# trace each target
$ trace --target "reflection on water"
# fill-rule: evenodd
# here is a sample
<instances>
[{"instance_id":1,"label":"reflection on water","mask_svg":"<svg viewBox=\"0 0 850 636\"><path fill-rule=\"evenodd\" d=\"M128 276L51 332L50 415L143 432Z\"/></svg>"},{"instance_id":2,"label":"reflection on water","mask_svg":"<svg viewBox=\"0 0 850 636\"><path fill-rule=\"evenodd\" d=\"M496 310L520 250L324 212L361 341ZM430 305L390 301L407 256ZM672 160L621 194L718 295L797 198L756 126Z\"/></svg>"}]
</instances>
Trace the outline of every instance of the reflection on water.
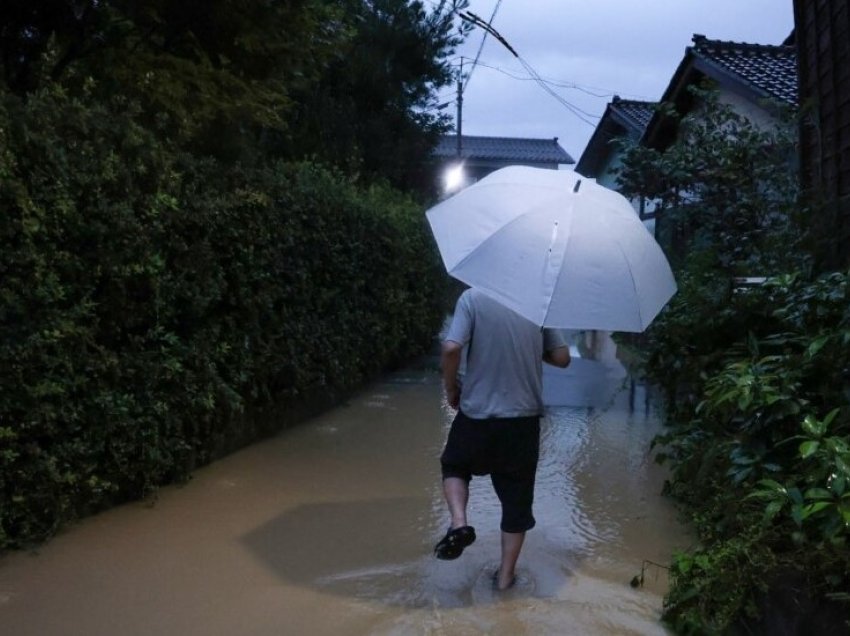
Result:
<instances>
[{"instance_id":1,"label":"reflection on water","mask_svg":"<svg viewBox=\"0 0 850 636\"><path fill-rule=\"evenodd\" d=\"M548 369L544 380L547 414L543 421L535 509L538 526L528 534L515 589L496 594L490 581L499 559L499 506L486 477L472 480L469 516L479 538L457 561L437 561L430 552L448 522L440 488L438 458L453 413L441 399L439 377L433 367L396 373L334 411L202 469L187 487L165 489L154 506L130 505L85 521L48 544L38 555L14 554L0 560L0 633L31 634L607 634L664 634L657 620L666 583L663 571L648 572L646 587L634 590L628 585L645 560L667 563L671 551L688 543L669 503L659 496L663 475L648 454L649 443L659 426L646 388L631 381L614 358L578 359L568 370Z\"/></svg>"}]
</instances>

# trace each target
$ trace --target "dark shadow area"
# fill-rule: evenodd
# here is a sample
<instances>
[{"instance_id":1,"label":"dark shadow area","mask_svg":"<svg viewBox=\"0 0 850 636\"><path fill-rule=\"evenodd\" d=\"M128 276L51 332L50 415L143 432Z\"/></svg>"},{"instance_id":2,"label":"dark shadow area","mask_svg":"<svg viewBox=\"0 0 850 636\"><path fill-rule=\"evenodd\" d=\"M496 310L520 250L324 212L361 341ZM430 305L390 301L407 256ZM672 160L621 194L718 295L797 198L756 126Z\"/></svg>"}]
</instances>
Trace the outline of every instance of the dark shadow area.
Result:
<instances>
[{"instance_id":1,"label":"dark shadow area","mask_svg":"<svg viewBox=\"0 0 850 636\"><path fill-rule=\"evenodd\" d=\"M439 561L432 556L431 503L425 498L389 498L376 500L332 502L301 505L276 517L243 537L242 542L254 556L284 582L341 596L378 602L384 605L413 609L434 607L451 608L485 605L522 597L548 598L556 594L574 564L571 557L579 557L544 541L529 549L515 587L509 594L495 592L492 587L492 576L498 566L496 536L487 536L489 523L482 523L483 536L456 561Z\"/></svg>"},{"instance_id":2,"label":"dark shadow area","mask_svg":"<svg viewBox=\"0 0 850 636\"><path fill-rule=\"evenodd\" d=\"M418 538L423 537L422 527L430 510L430 502L424 498L392 498L379 500L331 502L302 505L283 513L244 537L243 541L255 556L282 578L298 584L314 584L329 577L341 576L365 569L373 569L418 559L426 546Z\"/></svg>"},{"instance_id":3,"label":"dark shadow area","mask_svg":"<svg viewBox=\"0 0 850 636\"><path fill-rule=\"evenodd\" d=\"M333 593L378 601L386 604L418 607L430 604L433 594L426 594L425 570L426 560L431 560L430 531L431 502L423 497L330 502L301 505L278 516L243 537L243 542L255 557L284 581Z\"/></svg>"}]
</instances>

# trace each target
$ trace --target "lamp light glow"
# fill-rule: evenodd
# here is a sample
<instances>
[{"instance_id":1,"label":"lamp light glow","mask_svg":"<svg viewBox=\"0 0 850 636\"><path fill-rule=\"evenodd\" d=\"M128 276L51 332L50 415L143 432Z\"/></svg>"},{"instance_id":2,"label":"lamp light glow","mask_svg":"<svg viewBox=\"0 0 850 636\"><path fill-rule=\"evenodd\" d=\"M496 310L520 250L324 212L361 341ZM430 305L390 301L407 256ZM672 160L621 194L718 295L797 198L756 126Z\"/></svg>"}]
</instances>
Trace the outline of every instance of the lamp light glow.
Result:
<instances>
[{"instance_id":1,"label":"lamp light glow","mask_svg":"<svg viewBox=\"0 0 850 636\"><path fill-rule=\"evenodd\" d=\"M464 175L463 164L457 164L447 169L444 175L444 187L446 192L451 192L460 189L464 182Z\"/></svg>"}]
</instances>

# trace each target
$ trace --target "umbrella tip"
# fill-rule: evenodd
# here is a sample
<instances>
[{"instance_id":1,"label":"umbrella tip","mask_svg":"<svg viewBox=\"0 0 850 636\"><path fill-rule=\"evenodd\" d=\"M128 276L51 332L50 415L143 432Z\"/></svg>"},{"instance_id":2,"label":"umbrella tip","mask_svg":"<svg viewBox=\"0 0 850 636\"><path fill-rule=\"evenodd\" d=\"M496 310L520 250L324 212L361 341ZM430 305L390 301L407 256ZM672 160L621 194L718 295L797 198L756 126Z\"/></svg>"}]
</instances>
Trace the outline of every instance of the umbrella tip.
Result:
<instances>
[{"instance_id":1,"label":"umbrella tip","mask_svg":"<svg viewBox=\"0 0 850 636\"><path fill-rule=\"evenodd\" d=\"M573 192L576 193L578 192L581 184L581 180L578 180L575 185L574 188Z\"/></svg>"}]
</instances>

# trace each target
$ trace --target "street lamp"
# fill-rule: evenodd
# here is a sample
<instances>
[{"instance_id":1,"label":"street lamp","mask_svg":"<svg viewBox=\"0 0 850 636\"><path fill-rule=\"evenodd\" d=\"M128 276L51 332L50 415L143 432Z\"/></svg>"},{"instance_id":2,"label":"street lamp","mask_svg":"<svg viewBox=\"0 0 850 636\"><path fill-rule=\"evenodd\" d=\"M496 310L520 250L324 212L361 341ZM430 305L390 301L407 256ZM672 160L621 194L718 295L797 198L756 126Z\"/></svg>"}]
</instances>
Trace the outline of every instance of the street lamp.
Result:
<instances>
[{"instance_id":1,"label":"street lamp","mask_svg":"<svg viewBox=\"0 0 850 636\"><path fill-rule=\"evenodd\" d=\"M450 194L460 189L463 185L465 180L465 176L463 167L463 163L458 163L448 167L445 172L443 177L444 183L444 190L445 194Z\"/></svg>"}]
</instances>

